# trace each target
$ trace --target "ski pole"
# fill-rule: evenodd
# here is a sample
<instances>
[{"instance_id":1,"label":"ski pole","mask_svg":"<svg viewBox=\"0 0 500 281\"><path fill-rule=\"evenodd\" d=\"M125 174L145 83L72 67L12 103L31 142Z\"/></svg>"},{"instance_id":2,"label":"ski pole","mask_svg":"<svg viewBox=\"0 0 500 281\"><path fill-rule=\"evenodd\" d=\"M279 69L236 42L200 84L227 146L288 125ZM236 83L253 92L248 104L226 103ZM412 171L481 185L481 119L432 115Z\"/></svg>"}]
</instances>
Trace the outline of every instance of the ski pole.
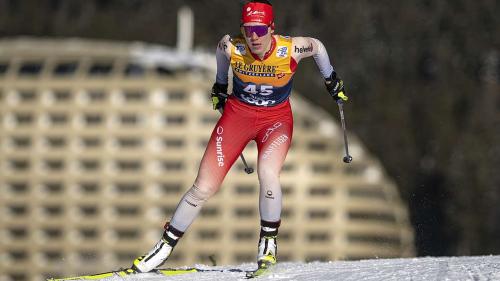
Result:
<instances>
[{"instance_id":1,"label":"ski pole","mask_svg":"<svg viewBox=\"0 0 500 281\"><path fill-rule=\"evenodd\" d=\"M242 153L241 152L240 157L245 167L244 170L247 174L250 174L254 172L254 169L251 167L249 167ZM219 111L222 115L223 113L223 109L221 108L219 108Z\"/></svg>"},{"instance_id":2,"label":"ski pole","mask_svg":"<svg viewBox=\"0 0 500 281\"><path fill-rule=\"evenodd\" d=\"M345 156L343 158L343 162L345 163L349 163L351 162L353 158L349 155L348 146L348 142L347 138L345 121L343 109L343 102L340 98L337 102L339 109L343 131L344 139L345 152Z\"/></svg>"}]
</instances>

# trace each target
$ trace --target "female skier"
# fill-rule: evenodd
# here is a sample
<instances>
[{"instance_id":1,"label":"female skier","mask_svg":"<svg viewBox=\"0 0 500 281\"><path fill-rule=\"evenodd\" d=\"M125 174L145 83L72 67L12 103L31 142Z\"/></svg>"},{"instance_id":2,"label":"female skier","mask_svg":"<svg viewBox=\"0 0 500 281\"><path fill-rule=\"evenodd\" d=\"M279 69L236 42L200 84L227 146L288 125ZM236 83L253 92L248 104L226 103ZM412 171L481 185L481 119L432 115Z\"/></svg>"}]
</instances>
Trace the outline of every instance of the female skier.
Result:
<instances>
[{"instance_id":1,"label":"female skier","mask_svg":"<svg viewBox=\"0 0 500 281\"><path fill-rule=\"evenodd\" d=\"M216 52L217 68L216 81L212 89L212 101L214 110L223 110L223 114L214 128L200 165L196 180L180 201L159 242L146 254L136 259L133 264L132 269L138 272L149 272L166 261L176 244L197 216L204 203L217 192L226 174L249 141L253 140L257 143L258 153L257 171L260 186L259 205L261 224L257 258L258 268L266 268L277 262L277 240L282 204L282 196L279 175L292 140L293 122L289 99L294 74L298 64L304 58L313 57L324 79L327 90L335 100L347 100L344 91L343 81L339 78L331 64L325 48L319 40L313 38L280 36L275 34L272 4L264 0L254 0L244 5L241 17L241 35L236 37L225 35L219 43ZM227 94L229 66L233 72L233 85L232 94Z\"/></svg>"}]
</instances>

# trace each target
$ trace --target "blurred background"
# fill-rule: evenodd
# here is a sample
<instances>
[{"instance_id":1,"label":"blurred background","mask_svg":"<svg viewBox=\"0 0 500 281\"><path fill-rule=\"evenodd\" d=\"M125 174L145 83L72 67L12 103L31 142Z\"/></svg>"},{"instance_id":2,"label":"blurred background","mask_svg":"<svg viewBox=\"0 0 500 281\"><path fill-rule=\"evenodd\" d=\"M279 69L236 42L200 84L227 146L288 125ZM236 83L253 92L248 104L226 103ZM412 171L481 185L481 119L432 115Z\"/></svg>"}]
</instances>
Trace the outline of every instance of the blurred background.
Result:
<instances>
[{"instance_id":1,"label":"blurred background","mask_svg":"<svg viewBox=\"0 0 500 281\"><path fill-rule=\"evenodd\" d=\"M51 275L114 269L95 265L83 269L76 268L82 261L128 267L127 261L152 246L165 219L169 217L182 193L192 184L202 150L217 116L210 108L208 95L213 79L215 46L224 34L238 34L242 1L120 1L0 0L0 135L1 139L0 198L2 205L0 255L3 280L40 279ZM407 256L500 254L500 174L500 111L499 2L492 0L466 1L335 1L317 0L307 1L273 0L277 34L316 37L323 42L339 75L344 79L350 99L345 108L354 161L349 167L341 163L343 144L337 122L338 110L325 90L313 60L302 61L295 78L294 109L297 117L294 143L283 176L284 186L290 193L284 216L284 254L290 260L325 260ZM243 173L238 161L221 191L193 231L192 241L215 246L192 253L189 244L179 249L178 264L208 263L214 259L224 263L252 261L257 236L256 200L257 178ZM224 243L233 239L249 245L248 251L225 257L210 239ZM328 228L303 232L304 241L292 230L315 222ZM252 218L226 235L224 229L232 218ZM182 7L188 7L184 32L179 32L178 14ZM117 248L109 258L98 243ZM324 209L297 208L306 200ZM69 270L43 269L62 264L74 266ZM89 239L89 249L77 251L73 248ZM255 146L245 150L254 166ZM318 249L307 250L310 241L320 241ZM26 265L38 267L32 274L25 274ZM326 253L319 250L325 243L331 246ZM227 219L222 229L215 223Z\"/></svg>"}]
</instances>

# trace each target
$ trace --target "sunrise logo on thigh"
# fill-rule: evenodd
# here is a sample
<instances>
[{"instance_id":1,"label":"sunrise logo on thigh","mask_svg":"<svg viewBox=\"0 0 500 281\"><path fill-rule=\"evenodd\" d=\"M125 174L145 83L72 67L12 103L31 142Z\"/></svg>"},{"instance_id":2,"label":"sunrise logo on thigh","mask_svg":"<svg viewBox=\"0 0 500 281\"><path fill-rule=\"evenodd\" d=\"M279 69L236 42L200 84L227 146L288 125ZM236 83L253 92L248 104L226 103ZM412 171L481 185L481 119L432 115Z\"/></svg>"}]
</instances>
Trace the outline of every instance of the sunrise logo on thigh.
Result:
<instances>
[{"instance_id":1,"label":"sunrise logo on thigh","mask_svg":"<svg viewBox=\"0 0 500 281\"><path fill-rule=\"evenodd\" d=\"M218 126L216 130L216 135L217 133L216 140L216 155L219 168L224 166L224 157L222 145L223 137L222 135L224 130L222 126Z\"/></svg>"}]
</instances>

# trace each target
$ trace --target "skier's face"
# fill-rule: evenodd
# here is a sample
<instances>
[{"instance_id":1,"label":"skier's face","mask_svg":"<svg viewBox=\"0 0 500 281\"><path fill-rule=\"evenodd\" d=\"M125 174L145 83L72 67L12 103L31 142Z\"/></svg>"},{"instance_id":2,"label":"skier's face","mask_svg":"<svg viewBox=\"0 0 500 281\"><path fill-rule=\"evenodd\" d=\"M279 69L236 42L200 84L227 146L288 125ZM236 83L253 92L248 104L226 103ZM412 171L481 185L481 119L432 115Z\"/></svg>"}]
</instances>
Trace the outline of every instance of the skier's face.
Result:
<instances>
[{"instance_id":1,"label":"skier's face","mask_svg":"<svg viewBox=\"0 0 500 281\"><path fill-rule=\"evenodd\" d=\"M267 25L260 23L250 22L245 24L241 27L241 31L245 38L247 44L250 49L253 53L257 55L262 56L269 50L271 41L272 33L274 32L272 28Z\"/></svg>"}]
</instances>

